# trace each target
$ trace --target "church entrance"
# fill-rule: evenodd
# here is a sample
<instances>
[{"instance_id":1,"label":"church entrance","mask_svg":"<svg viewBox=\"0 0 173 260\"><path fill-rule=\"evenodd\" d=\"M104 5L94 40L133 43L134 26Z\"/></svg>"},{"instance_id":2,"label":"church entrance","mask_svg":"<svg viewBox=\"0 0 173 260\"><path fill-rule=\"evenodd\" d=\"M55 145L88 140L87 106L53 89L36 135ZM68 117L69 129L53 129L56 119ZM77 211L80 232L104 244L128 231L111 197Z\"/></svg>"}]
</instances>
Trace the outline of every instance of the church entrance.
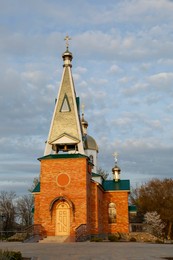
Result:
<instances>
[{"instance_id":1,"label":"church entrance","mask_svg":"<svg viewBox=\"0 0 173 260\"><path fill-rule=\"evenodd\" d=\"M70 233L70 208L68 204L69 203L64 202L60 202L56 207L56 220L55 235L58 236L62 236L69 235Z\"/></svg>"}]
</instances>

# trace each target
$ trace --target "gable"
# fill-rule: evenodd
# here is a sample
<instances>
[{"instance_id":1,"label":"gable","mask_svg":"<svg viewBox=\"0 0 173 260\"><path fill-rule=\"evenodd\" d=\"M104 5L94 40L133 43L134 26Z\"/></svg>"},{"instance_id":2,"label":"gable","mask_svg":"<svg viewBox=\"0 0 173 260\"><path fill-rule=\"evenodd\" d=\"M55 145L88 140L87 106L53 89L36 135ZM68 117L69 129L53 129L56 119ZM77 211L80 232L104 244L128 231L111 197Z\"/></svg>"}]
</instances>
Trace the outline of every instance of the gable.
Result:
<instances>
[{"instance_id":1,"label":"gable","mask_svg":"<svg viewBox=\"0 0 173 260\"><path fill-rule=\"evenodd\" d=\"M72 136L65 133L61 135L56 139L49 144L74 144L79 143L79 139L76 138Z\"/></svg>"}]
</instances>

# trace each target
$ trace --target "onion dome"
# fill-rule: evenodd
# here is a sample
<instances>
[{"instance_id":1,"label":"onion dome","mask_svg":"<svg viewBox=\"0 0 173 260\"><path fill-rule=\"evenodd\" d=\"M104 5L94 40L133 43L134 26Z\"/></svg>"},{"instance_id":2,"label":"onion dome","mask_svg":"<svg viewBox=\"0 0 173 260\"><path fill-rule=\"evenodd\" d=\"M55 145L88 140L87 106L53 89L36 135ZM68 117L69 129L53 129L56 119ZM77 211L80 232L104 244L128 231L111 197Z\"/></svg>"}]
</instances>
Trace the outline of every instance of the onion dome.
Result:
<instances>
[{"instance_id":1,"label":"onion dome","mask_svg":"<svg viewBox=\"0 0 173 260\"><path fill-rule=\"evenodd\" d=\"M70 60L70 62L73 58L73 57L72 53L68 50L68 46L66 49L66 50L62 55L63 60L65 60L67 58L71 59Z\"/></svg>"},{"instance_id":2,"label":"onion dome","mask_svg":"<svg viewBox=\"0 0 173 260\"><path fill-rule=\"evenodd\" d=\"M71 40L71 38L67 35L64 39L66 42L66 50L62 55L62 57L64 61L64 65L62 66L68 66L72 67L71 62L73 58L72 54L69 50L68 48L69 46L69 40Z\"/></svg>"},{"instance_id":3,"label":"onion dome","mask_svg":"<svg viewBox=\"0 0 173 260\"><path fill-rule=\"evenodd\" d=\"M85 151L86 149L90 150L94 150L98 152L98 146L94 138L89 135L86 135L84 141L84 147Z\"/></svg>"},{"instance_id":4,"label":"onion dome","mask_svg":"<svg viewBox=\"0 0 173 260\"><path fill-rule=\"evenodd\" d=\"M117 165L115 165L112 169L113 174L115 172L116 172L120 173L121 171L120 167Z\"/></svg>"},{"instance_id":5,"label":"onion dome","mask_svg":"<svg viewBox=\"0 0 173 260\"><path fill-rule=\"evenodd\" d=\"M71 65L72 67L71 62L73 58L72 53L68 50L68 46L66 50L62 55L62 57L64 61L64 65L62 66L70 66L71 68Z\"/></svg>"},{"instance_id":6,"label":"onion dome","mask_svg":"<svg viewBox=\"0 0 173 260\"><path fill-rule=\"evenodd\" d=\"M115 181L119 181L120 177L119 175L120 175L121 170L119 166L117 165L116 165L112 168L113 178Z\"/></svg>"}]
</instances>

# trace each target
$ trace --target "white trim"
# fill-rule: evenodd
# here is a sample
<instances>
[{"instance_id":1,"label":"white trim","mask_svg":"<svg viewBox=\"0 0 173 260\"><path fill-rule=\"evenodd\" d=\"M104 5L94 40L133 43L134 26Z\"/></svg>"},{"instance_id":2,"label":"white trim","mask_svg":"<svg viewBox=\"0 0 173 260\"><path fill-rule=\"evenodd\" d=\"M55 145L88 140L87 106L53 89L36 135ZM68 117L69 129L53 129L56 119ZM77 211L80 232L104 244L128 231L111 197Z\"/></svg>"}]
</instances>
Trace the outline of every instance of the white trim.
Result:
<instances>
[{"instance_id":1,"label":"white trim","mask_svg":"<svg viewBox=\"0 0 173 260\"><path fill-rule=\"evenodd\" d=\"M53 144L75 144L79 142L79 139L78 142L76 138L76 140L68 137L69 136L63 135L65 136L60 136L62 137L58 138L52 142L50 143Z\"/></svg>"}]
</instances>

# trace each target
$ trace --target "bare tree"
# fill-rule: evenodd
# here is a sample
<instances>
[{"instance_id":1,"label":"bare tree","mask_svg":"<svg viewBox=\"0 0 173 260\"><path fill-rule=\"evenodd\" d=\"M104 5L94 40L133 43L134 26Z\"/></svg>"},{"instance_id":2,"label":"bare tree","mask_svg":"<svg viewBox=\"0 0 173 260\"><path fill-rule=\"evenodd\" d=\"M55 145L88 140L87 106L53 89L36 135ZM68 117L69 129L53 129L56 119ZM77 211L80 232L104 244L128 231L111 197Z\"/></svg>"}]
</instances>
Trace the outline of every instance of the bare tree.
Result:
<instances>
[{"instance_id":1,"label":"bare tree","mask_svg":"<svg viewBox=\"0 0 173 260\"><path fill-rule=\"evenodd\" d=\"M34 203L33 197L30 193L29 195L25 195L18 199L17 204L17 210L18 218L19 218L22 225L24 226L28 226L32 224L33 220L33 216L32 211Z\"/></svg>"},{"instance_id":2,"label":"bare tree","mask_svg":"<svg viewBox=\"0 0 173 260\"><path fill-rule=\"evenodd\" d=\"M139 212L144 215L146 212L157 211L160 216L160 217L165 224L166 222L165 232L167 236L168 240L173 234L173 206L172 208L173 202L173 179L165 179L161 180L157 179L154 179L137 188L133 190L132 189L131 198L131 202L136 205Z\"/></svg>"},{"instance_id":3,"label":"bare tree","mask_svg":"<svg viewBox=\"0 0 173 260\"><path fill-rule=\"evenodd\" d=\"M109 175L109 173L105 171L105 170L100 167L101 168L98 168L97 172L101 177L102 175L103 179L107 179Z\"/></svg>"},{"instance_id":4,"label":"bare tree","mask_svg":"<svg viewBox=\"0 0 173 260\"><path fill-rule=\"evenodd\" d=\"M39 178L35 177L37 178L34 178L32 186L27 190L32 193L33 189L36 187L39 182Z\"/></svg>"},{"instance_id":5,"label":"bare tree","mask_svg":"<svg viewBox=\"0 0 173 260\"><path fill-rule=\"evenodd\" d=\"M1 216L3 216L3 230L7 231L9 230L13 230L15 226L15 222L16 210L14 199L16 198L16 196L15 192L11 191L9 192L5 191L1 191L0 194L0 208Z\"/></svg>"}]
</instances>

